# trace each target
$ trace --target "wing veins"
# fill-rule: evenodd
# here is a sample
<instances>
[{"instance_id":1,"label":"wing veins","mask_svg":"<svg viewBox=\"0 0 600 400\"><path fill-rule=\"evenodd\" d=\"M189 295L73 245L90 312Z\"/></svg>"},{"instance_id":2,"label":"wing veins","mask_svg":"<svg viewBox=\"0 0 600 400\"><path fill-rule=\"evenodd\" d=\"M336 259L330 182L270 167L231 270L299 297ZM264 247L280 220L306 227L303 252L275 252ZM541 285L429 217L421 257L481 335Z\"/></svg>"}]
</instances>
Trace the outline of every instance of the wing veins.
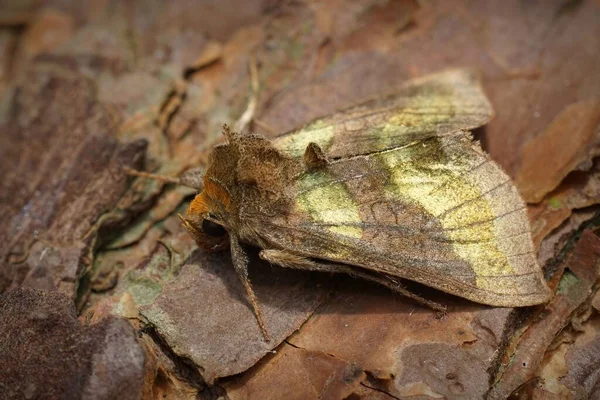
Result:
<instances>
[{"instance_id":1,"label":"wing veins","mask_svg":"<svg viewBox=\"0 0 600 400\"><path fill-rule=\"evenodd\" d=\"M447 228L443 230L445 231L454 231L461 230L465 228L468 228L490 222L504 217L516 212L521 211L526 209L527 207L523 206L523 207L518 208L502 214L491 217L493 218L482 220L476 221L472 223L459 226L451 228Z\"/></svg>"},{"instance_id":2,"label":"wing veins","mask_svg":"<svg viewBox=\"0 0 600 400\"><path fill-rule=\"evenodd\" d=\"M364 158L369 159L369 157L405 149L419 144L433 137L434 136L426 136L426 137L414 139L410 142L397 145L390 145L390 147L386 147L381 149L360 153L342 156L333 157L331 160L331 164L335 164L360 158ZM347 140L347 143L357 143L359 138L364 142L369 142L378 141L379 138L368 136L367 137L357 138ZM466 128L461 128L444 134L444 136L450 137L451 136L458 136L467 134L468 130L463 130ZM442 150L452 145L457 144L449 141L438 148ZM430 131L420 131L427 133L433 133L437 131L432 130Z\"/></svg>"},{"instance_id":3,"label":"wing veins","mask_svg":"<svg viewBox=\"0 0 600 400\"><path fill-rule=\"evenodd\" d=\"M482 198L484 195L489 194L499 188L511 182L511 180L509 179L482 193L478 196L467 200L448 209L443 212L434 218L441 219L447 216L448 214L457 210L468 204L470 204Z\"/></svg>"},{"instance_id":4,"label":"wing veins","mask_svg":"<svg viewBox=\"0 0 600 400\"><path fill-rule=\"evenodd\" d=\"M485 161L465 171L461 171L461 174L468 174L476 170L490 161L491 160L487 159ZM446 186L447 185L452 183L452 180L448 179L443 182L443 183L432 189L429 193L433 193L438 191L441 188Z\"/></svg>"},{"instance_id":5,"label":"wing veins","mask_svg":"<svg viewBox=\"0 0 600 400\"><path fill-rule=\"evenodd\" d=\"M315 189L337 184L349 182L356 179L377 175L382 174L385 178L385 175L379 170L375 170L368 173L360 174L345 178L341 179L338 179L330 181L320 182L314 185L304 189L300 191L298 191L298 195L300 195L311 191ZM339 210L337 209L331 209L334 210Z\"/></svg>"},{"instance_id":6,"label":"wing veins","mask_svg":"<svg viewBox=\"0 0 600 400\"><path fill-rule=\"evenodd\" d=\"M270 225L291 230L300 231L304 233L308 233L321 239L329 239L333 235L344 238L351 239L343 235L337 235L332 233L316 232L298 227L286 225L282 225L274 223L270 223ZM444 260L427 259L412 257L408 257L399 253L390 254L392 253L377 250L374 254L380 254L387 258L398 257L402 257L407 260L415 262L432 262L440 264L448 264L448 261ZM344 245L345 248L355 249L358 247L342 242L335 242ZM510 256L502 255L497 257L487 258L485 260L494 260L508 257ZM361 244L365 245L367 243L361 239L355 239L359 245ZM512 255L515 256L528 254L527 253L520 254Z\"/></svg>"}]
</instances>

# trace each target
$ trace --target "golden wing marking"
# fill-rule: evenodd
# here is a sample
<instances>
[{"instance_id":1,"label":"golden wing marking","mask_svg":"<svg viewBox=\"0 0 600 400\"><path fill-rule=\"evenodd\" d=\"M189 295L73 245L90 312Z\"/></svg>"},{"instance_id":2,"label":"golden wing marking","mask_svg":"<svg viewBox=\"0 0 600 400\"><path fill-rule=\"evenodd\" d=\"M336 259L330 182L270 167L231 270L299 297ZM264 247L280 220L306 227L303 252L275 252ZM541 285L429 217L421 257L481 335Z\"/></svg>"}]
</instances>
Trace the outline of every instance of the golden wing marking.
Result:
<instances>
[{"instance_id":1,"label":"golden wing marking","mask_svg":"<svg viewBox=\"0 0 600 400\"><path fill-rule=\"evenodd\" d=\"M507 175L480 150L473 146L467 133L423 140L422 145L408 146L333 163L316 178L312 177L297 185L303 194L285 224L276 223L268 230L280 232L277 237L266 233L267 240L279 247L297 250L302 255L350 264L418 281L445 291L480 302L499 305L519 305L534 304L546 300L549 294L534 256L524 205ZM395 219L377 219L370 210L373 203L382 201L395 211ZM350 204L354 210L351 219L324 220L321 216L329 212L344 216L343 204ZM323 197L323 188L329 188L332 194ZM307 193L320 194L311 197Z\"/></svg>"},{"instance_id":2,"label":"golden wing marking","mask_svg":"<svg viewBox=\"0 0 600 400\"><path fill-rule=\"evenodd\" d=\"M498 225L505 219L512 218L513 224L522 231L528 229L525 211L524 206L513 185L496 185L494 191L501 192L496 196L490 196L490 182L505 181L509 179L496 164L490 162L486 163L487 157L481 152L472 147L467 134L454 137L444 137L439 140L428 140L423 142L423 147L414 147L407 151L392 152L381 155L385 167L391 171L391 182L386 189L390 199L402 199L420 204L440 225L453 244L453 250L462 259L470 263L477 277L476 284L478 288L491 289L497 284L488 277L515 273L518 266L534 262L531 241L521 241L521 246L505 240L498 240L465 244L460 240L468 237L499 238L506 229L499 229ZM522 261L506 259L514 254L524 254ZM492 167L483 174L474 166L486 165ZM446 142L440 146L436 145L439 141Z\"/></svg>"},{"instance_id":3,"label":"golden wing marking","mask_svg":"<svg viewBox=\"0 0 600 400\"><path fill-rule=\"evenodd\" d=\"M358 207L342 183L329 180L329 175L320 171L316 171L311 173L305 174L298 179L298 194L296 203L299 211L308 213L316 220L329 224L328 230L334 233L346 236L360 238L363 229L359 226L350 226L346 223L361 223Z\"/></svg>"}]
</instances>

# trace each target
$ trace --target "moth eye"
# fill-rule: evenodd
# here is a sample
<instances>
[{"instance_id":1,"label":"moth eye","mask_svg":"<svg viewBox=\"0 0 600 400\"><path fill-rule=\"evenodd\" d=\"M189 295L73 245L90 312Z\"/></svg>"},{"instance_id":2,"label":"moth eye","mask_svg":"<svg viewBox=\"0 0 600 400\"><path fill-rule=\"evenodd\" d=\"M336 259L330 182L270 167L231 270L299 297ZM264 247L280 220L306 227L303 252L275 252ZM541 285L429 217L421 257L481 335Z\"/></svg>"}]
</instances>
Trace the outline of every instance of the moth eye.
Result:
<instances>
[{"instance_id":1,"label":"moth eye","mask_svg":"<svg viewBox=\"0 0 600 400\"><path fill-rule=\"evenodd\" d=\"M207 234L209 236L216 237L220 237L226 235L226 231L224 227L210 220L206 219L205 218L202 222L202 228L203 232Z\"/></svg>"}]
</instances>

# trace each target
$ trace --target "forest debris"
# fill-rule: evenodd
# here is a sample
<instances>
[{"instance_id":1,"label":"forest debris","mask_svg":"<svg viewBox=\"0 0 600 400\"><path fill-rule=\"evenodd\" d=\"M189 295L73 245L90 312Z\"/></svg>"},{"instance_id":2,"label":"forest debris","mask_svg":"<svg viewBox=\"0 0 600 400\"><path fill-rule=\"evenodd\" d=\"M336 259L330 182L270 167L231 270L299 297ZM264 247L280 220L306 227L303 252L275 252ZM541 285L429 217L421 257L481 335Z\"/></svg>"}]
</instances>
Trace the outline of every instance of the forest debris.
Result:
<instances>
[{"instance_id":1,"label":"forest debris","mask_svg":"<svg viewBox=\"0 0 600 400\"><path fill-rule=\"evenodd\" d=\"M572 249L573 239L577 235L577 231L582 229L582 226L595 223L593 221L600 216L600 207L590 207L579 210L574 210L570 216L563 223L544 238L538 250L538 260L539 264L551 269L547 272L556 272L557 263L561 264Z\"/></svg>"},{"instance_id":2,"label":"forest debris","mask_svg":"<svg viewBox=\"0 0 600 400\"><path fill-rule=\"evenodd\" d=\"M43 8L36 12L35 16L28 26L22 38L23 42L18 46L19 56L27 59L31 59L40 54L51 52L70 39L75 31L75 23L74 16L52 8Z\"/></svg>"},{"instance_id":3,"label":"forest debris","mask_svg":"<svg viewBox=\"0 0 600 400\"><path fill-rule=\"evenodd\" d=\"M256 373L237 376L223 384L230 400L239 400L252 398L252 393L261 393L261 397L272 399L314 399L318 398L327 399L341 399L350 398L351 394L361 390L361 382L366 379L366 374L357 366L347 361L319 352L307 350L289 345L284 343L274 351L273 355L267 356L265 362L261 363ZM289 371L282 375L280 371Z\"/></svg>"},{"instance_id":4,"label":"forest debris","mask_svg":"<svg viewBox=\"0 0 600 400\"><path fill-rule=\"evenodd\" d=\"M11 56L17 41L17 35L13 32L6 30L0 30L0 96L3 96L3 92L7 85L11 77L12 69L12 61ZM0 115L0 123L3 123L2 118Z\"/></svg>"},{"instance_id":5,"label":"forest debris","mask_svg":"<svg viewBox=\"0 0 600 400\"><path fill-rule=\"evenodd\" d=\"M167 191L157 201L153 208L143 214L135 221L130 224L127 230L117 237L112 240L106 245L106 249L111 250L128 246L138 241L157 223L167 218L182 201L186 197L196 192L193 190L183 186L179 186Z\"/></svg>"},{"instance_id":6,"label":"forest debris","mask_svg":"<svg viewBox=\"0 0 600 400\"><path fill-rule=\"evenodd\" d=\"M260 86L258 74L258 68L256 59L252 56L249 61L250 88L250 92L248 100L248 104L246 109L235 123L234 126L234 131L239 133L244 132L246 128L250 123L254 117L256 111Z\"/></svg>"},{"instance_id":7,"label":"forest debris","mask_svg":"<svg viewBox=\"0 0 600 400\"><path fill-rule=\"evenodd\" d=\"M30 278L40 277L61 288L68 295L75 295L76 280L82 268L79 261L87 254L86 246L90 244L98 227L95 223L105 211L113 208L128 187L128 178L121 169L124 165L139 166L146 148L145 142L139 141L128 144L120 144L109 134L114 127L105 110L99 107L95 101L93 88L87 80L77 75L66 77L40 68L29 73L28 79L14 96L13 107L18 111L11 116L6 129L12 133L10 146L2 147L3 192L10 195L0 205L0 219L5 227L0 233L0 239L4 244L0 253L0 288L17 287L29 273ZM30 255L31 246L37 242L37 251ZM70 110L64 114L56 113L57 109Z\"/></svg>"},{"instance_id":8,"label":"forest debris","mask_svg":"<svg viewBox=\"0 0 600 400\"><path fill-rule=\"evenodd\" d=\"M600 331L598 321L588 325L586 330L583 335L578 337L576 341L569 349L565 356L568 372L560 381L569 389L572 394L578 395L585 394L589 399L597 398L600 394L600 360L597 358L600 353Z\"/></svg>"},{"instance_id":9,"label":"forest debris","mask_svg":"<svg viewBox=\"0 0 600 400\"><path fill-rule=\"evenodd\" d=\"M44 253L46 242L28 240L47 236L51 224L19 224L35 217L41 222L56 210L53 201L65 196L51 234L54 240L106 227L97 245L104 246L109 238L121 237L128 246L112 250L103 248L96 260L100 267L119 269L119 280L113 289L91 295L93 299L108 299L89 310L95 323L114 313L134 317L137 306L172 312L181 293L190 311L178 310L178 330L189 313L207 313L209 300L178 279L162 287L175 276L164 271L195 247L172 214L184 197L169 193L157 203L163 184L138 179L114 206L112 199L122 192L97 190L98 198L76 195L74 188L103 174L94 165L92 178L80 171L82 156L72 165L72 173L45 167L63 155L53 152L52 144L84 140L77 134L102 137L89 140L85 150L108 149L117 143L104 138L112 131L121 142L147 138L150 147L144 170L176 176L194 163L201 163L211 145L221 139L220 125L235 122L247 107L248 84L247 61L250 53L260 61L261 94L255 114L273 135L303 125L313 118L394 89L410 78L453 67L469 67L478 70L498 115L481 136L488 152L514 176L522 176L522 143L542 139L559 114L597 98L599 58L593 49L600 48L600 9L594 0L540 3L511 0L503 2L418 2L407 0L383 3L369 0L356 5L345 2L236 2L236 13L222 3L200 8L197 3L176 0L139 8L121 1L96 2L88 9L45 1L44 6L75 20L77 30L57 29L72 35L61 45L44 48L31 63L60 74L43 92L21 86L27 100L18 103L23 127L0 136L0 167L4 177L0 218L3 227L0 240L19 239L11 254L19 264L0 265L0 275L12 282L50 288L60 275L62 290L69 292L86 280L73 280L77 259L84 270L90 264L90 251L81 242L52 240L52 247ZM313 377L326 393L389 399L388 393L456 396L456 390L480 394L504 349L502 333L510 336L513 327L505 310L490 312L461 302L447 321L437 322L422 310L381 288L338 276L331 280L346 286L334 299L367 298L358 313L328 303L323 309L343 314L335 317L321 312L309 318L296 337L274 349L306 364L289 363ZM532 213L537 244L543 239L543 260L550 259L566 240L564 233L574 231L593 214L588 208L594 197L595 170L571 173L553 192L548 193ZM158 366L151 380L157 393L193 394L199 386L197 374L174 375L165 356L168 352L173 365L184 365L186 352L201 340L184 330L142 336L153 344ZM277 389L260 382L286 382L291 388L310 389L303 378L269 366L272 361L288 366L268 353L253 369L238 376L219 380L225 385L238 379L254 389L274 393ZM336 357L340 354L360 358L329 343L311 343L309 337L363 335L354 325L368 326L371 317L373 340L360 336L372 349L380 339L389 353L356 349L365 353L359 365ZM398 320L406 322L415 341L402 354L427 363L392 378L390 365L408 364L393 352L397 325L386 332L387 323ZM178 106L165 134L154 124L175 81L185 78L186 67L205 65L188 77L184 100ZM18 2L20 15L14 7L0 15L0 22L12 26L9 40L35 18L35 1ZM75 95L73 102L53 90L72 74L81 81L64 89ZM68 118L74 114L93 122L99 109L108 111L92 130ZM455 348L431 347L434 334L451 336ZM433 348L445 359L434 365L424 356ZM182 253L173 258L157 240L164 241ZM554 160L537 155L536 168L546 168ZM38 164L28 151L42 157L54 154L46 164ZM80 91L89 91L95 101L80 103ZM107 188L121 187L120 172L111 169L118 184L109 181ZM12 71L28 74L26 65L12 62ZM33 162L32 171L21 170L20 157ZM249 392L234 384L226 387L238 396ZM55 260L41 268L31 268L43 253L42 260ZM209 52L212 42L222 44L222 54ZM215 304L229 304L233 295L225 293ZM383 313L371 312L372 301L381 302ZM492 371L472 373L470 362ZM573 371L595 370L579 356L581 368ZM184 351L173 353L169 345L184 343ZM319 348L293 348L302 340ZM264 277L263 292L268 294L273 283ZM79 112L79 103L94 111L89 116ZM474 322L483 313L496 322ZM463 361L464 367L451 365L453 356ZM336 380L348 379L349 392ZM24 177L13 186L12 173ZM183 269L190 280L198 271ZM573 382L587 388L587 383L576 377ZM571 181L574 175L585 176L585 181ZM591 164L584 162L574 166L584 170ZM455 299L444 296L440 300L454 304ZM471 374L482 378L480 383L472 382ZM14 109L2 106L1 116ZM70 204L76 213L61 211ZM104 210L114 217L105 223ZM236 328L226 333L238 339ZM376 371L378 361L387 367ZM458 330L442 332L449 325ZM205 271L204 279L216 278ZM158 213L144 211L156 206ZM312 282L304 290L314 291ZM334 356L324 353L330 346ZM52 106L51 113L40 106ZM128 154L134 158L144 151Z\"/></svg>"},{"instance_id":10,"label":"forest debris","mask_svg":"<svg viewBox=\"0 0 600 400\"><path fill-rule=\"evenodd\" d=\"M256 293L272 338L271 342L265 342L256 322L255 317L243 294L243 288L234 270L229 253L209 254L198 251L183 268L181 272L171 283L167 284L153 304L142 308L141 313L154 327L158 333L178 356L191 360L198 368L205 381L211 385L216 379L245 371L300 327L321 302L327 291L326 287L316 285L310 278L310 274L277 268L273 269L258 260L253 261L250 271L250 278Z\"/></svg>"},{"instance_id":11,"label":"forest debris","mask_svg":"<svg viewBox=\"0 0 600 400\"><path fill-rule=\"evenodd\" d=\"M191 63L187 65L188 74L199 69L207 66L221 59L223 55L223 46L220 42L212 40L207 42L201 52L197 59L196 59Z\"/></svg>"},{"instance_id":12,"label":"forest debris","mask_svg":"<svg viewBox=\"0 0 600 400\"><path fill-rule=\"evenodd\" d=\"M142 399L166 399L189 400L197 400L205 397L199 396L199 391L206 388L199 374L190 366L181 361L180 362L162 345L155 341L152 332L144 331L140 336L140 342L143 347L146 354L146 364Z\"/></svg>"},{"instance_id":13,"label":"forest debris","mask_svg":"<svg viewBox=\"0 0 600 400\"><path fill-rule=\"evenodd\" d=\"M565 220L571 216L573 210L580 209L592 206L600 202L600 160L596 160L588 171L574 171L568 175L558 188L547 194L541 203L528 206L532 229L532 235L536 248L548 234L560 226Z\"/></svg>"},{"instance_id":14,"label":"forest debris","mask_svg":"<svg viewBox=\"0 0 600 400\"><path fill-rule=\"evenodd\" d=\"M443 302L450 307L444 319L438 319L434 312L414 302L375 285L348 277L335 276L339 289L304 325L301 330L286 341L294 348L278 347L276 356L258 364L250 374L226 382L223 386L241 399L248 389L258 393L268 393L274 398L285 397L288 388L301 388L308 378L312 383L311 388L304 388L317 394L326 393L335 388L331 382L338 382L341 371L354 370L355 374L345 380L349 393L361 392L360 387L367 387L397 397L435 394L450 397L459 395L475 398L483 396L487 390L490 371L503 350L501 342L504 331L509 323L511 310L488 307L445 296ZM282 378L279 366L283 363L296 373L286 375L286 385L274 386L273 382ZM330 376L338 377L330 382Z\"/></svg>"},{"instance_id":15,"label":"forest debris","mask_svg":"<svg viewBox=\"0 0 600 400\"><path fill-rule=\"evenodd\" d=\"M141 395L144 371L144 352L136 340L134 330L126 321L110 317L95 325L86 328L78 322L71 298L59 293L20 288L0 295L0 358L3 362L0 371L0 382L3 398L83 398L98 399L115 398L137 400Z\"/></svg>"},{"instance_id":16,"label":"forest debris","mask_svg":"<svg viewBox=\"0 0 600 400\"><path fill-rule=\"evenodd\" d=\"M600 375L600 364L597 356L600 349L600 326L597 312L589 314L587 309L583 312L592 316L576 331L567 326L557 338L559 343L544 355L543 363L539 371L539 379L533 379L519 389L515 394L525 398L540 399L588 398L596 399L600 393L599 379ZM596 292L595 299L599 297L600 292Z\"/></svg>"},{"instance_id":17,"label":"forest debris","mask_svg":"<svg viewBox=\"0 0 600 400\"><path fill-rule=\"evenodd\" d=\"M544 131L524 144L521 150L521 165L515 181L527 203L539 203L547 193L555 189L560 183L571 171L578 170L588 171L592 164L592 158L600 154L600 99L575 103L568 106L560 113Z\"/></svg>"},{"instance_id":18,"label":"forest debris","mask_svg":"<svg viewBox=\"0 0 600 400\"><path fill-rule=\"evenodd\" d=\"M489 399L505 399L525 382L534 379L541 364L543 357L549 346L564 327L568 325L573 315L591 296L597 288L596 284L600 273L600 238L590 231L586 229L564 266L564 271L558 285L556 296L539 315L538 319L532 323L519 339L517 347L512 354L505 356L506 364L497 378L498 380L489 393Z\"/></svg>"}]
</instances>

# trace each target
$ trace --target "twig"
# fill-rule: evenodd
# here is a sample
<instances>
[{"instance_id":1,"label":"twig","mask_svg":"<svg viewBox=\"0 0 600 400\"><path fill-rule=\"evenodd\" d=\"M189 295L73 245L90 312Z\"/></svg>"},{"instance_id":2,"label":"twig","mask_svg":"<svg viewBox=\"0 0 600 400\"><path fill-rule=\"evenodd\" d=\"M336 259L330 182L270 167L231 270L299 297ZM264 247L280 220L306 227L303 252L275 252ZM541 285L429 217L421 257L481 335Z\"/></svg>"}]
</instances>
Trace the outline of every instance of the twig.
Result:
<instances>
[{"instance_id":1,"label":"twig","mask_svg":"<svg viewBox=\"0 0 600 400\"><path fill-rule=\"evenodd\" d=\"M252 56L250 56L249 65L250 80L251 86L251 91L250 96L247 107L245 111L234 125L235 132L241 133L248 125L252 120L256 111L258 100L259 84L258 71L256 59Z\"/></svg>"}]
</instances>

